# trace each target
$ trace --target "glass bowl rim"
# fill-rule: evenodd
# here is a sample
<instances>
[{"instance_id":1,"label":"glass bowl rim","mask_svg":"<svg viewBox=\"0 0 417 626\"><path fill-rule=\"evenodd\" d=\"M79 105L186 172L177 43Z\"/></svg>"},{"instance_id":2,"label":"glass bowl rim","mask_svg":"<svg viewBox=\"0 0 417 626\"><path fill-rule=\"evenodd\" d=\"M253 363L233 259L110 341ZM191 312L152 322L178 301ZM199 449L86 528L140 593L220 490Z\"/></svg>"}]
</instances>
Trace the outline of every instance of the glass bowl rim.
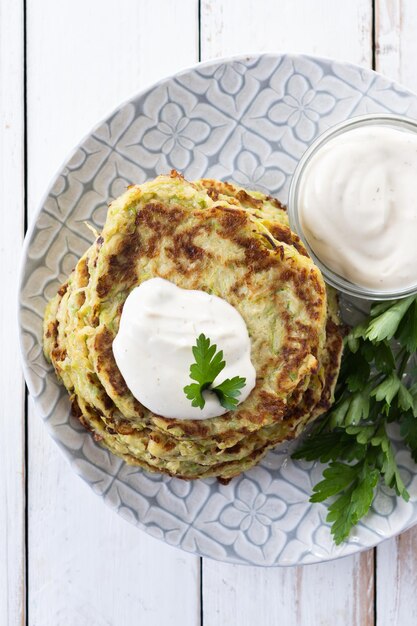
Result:
<instances>
[{"instance_id":1,"label":"glass bowl rim","mask_svg":"<svg viewBox=\"0 0 417 626\"><path fill-rule=\"evenodd\" d=\"M400 299L417 293L417 282L412 286L392 292L373 290L353 283L336 273L323 263L313 251L304 234L299 217L298 208L298 194L301 177L307 165L318 150L333 138L356 127L380 125L405 128L417 134L417 120L403 115L384 113L375 113L355 116L333 125L322 133L321 132L304 152L295 169L290 183L288 205L288 216L291 229L300 237L314 263L318 266L324 276L325 282L347 295L363 299L378 301Z\"/></svg>"}]
</instances>

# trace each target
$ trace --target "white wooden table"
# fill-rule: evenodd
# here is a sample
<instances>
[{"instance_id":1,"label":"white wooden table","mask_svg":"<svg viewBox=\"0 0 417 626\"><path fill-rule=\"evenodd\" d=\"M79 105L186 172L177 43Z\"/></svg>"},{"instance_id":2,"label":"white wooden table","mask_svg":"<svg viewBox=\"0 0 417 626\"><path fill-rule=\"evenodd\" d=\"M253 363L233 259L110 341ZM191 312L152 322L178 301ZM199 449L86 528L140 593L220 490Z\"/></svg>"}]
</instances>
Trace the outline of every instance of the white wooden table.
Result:
<instances>
[{"instance_id":1,"label":"white wooden table","mask_svg":"<svg viewBox=\"0 0 417 626\"><path fill-rule=\"evenodd\" d=\"M2 290L0 313L0 379L1 383L0 439L0 626L118 626L155 625L192 626L248 625L414 626L417 622L417 528L366 553L336 562L301 568L265 569L226 565L185 554L143 534L113 513L74 475L25 397L18 356L15 303L20 249L26 221L32 218L47 184L69 151L90 128L122 101L150 83L201 60L244 52L263 51L303 52L333 57L375 68L417 91L417 0L85 0L0 0L0 163L2 202L0 209L0 266Z\"/></svg>"}]
</instances>

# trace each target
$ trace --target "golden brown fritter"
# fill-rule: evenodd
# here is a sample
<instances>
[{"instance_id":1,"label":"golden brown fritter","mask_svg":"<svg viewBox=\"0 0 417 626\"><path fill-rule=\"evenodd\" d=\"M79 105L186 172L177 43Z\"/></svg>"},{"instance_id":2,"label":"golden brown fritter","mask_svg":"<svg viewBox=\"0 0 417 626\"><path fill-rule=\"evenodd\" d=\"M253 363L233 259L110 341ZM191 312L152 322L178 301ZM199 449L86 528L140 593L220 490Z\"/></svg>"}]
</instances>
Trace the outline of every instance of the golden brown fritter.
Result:
<instances>
[{"instance_id":1,"label":"golden brown fritter","mask_svg":"<svg viewBox=\"0 0 417 626\"><path fill-rule=\"evenodd\" d=\"M326 291L320 272L308 257L297 237L290 232L284 208L271 198L217 181L198 181L193 185L175 173L132 188L110 205L103 232L86 253L56 297L48 306L45 317L44 350L71 395L75 414L112 451L133 464L185 478L217 476L227 479L253 465L272 446L297 434L306 423L325 409L331 401L340 360L341 342L335 303L331 302L332 315L328 316ZM158 275L184 288L204 290L223 298L236 307L246 322L252 343L252 361L257 372L257 385L248 398L233 412L206 420L174 420L155 415L139 403L131 394L115 363L112 347L125 300L132 289L144 281Z\"/></svg>"}]
</instances>

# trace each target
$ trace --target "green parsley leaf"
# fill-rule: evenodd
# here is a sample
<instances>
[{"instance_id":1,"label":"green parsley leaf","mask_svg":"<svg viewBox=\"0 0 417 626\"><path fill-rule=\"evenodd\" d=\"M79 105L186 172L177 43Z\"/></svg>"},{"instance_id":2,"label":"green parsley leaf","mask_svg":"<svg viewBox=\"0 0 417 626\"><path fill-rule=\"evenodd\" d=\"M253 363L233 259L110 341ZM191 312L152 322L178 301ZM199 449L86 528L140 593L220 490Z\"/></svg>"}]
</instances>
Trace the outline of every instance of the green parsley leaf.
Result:
<instances>
[{"instance_id":1,"label":"green parsley leaf","mask_svg":"<svg viewBox=\"0 0 417 626\"><path fill-rule=\"evenodd\" d=\"M391 404L391 402L396 395L400 387L401 383L396 373L392 373L391 375L382 382L371 392L371 396L375 396L377 401L384 401L389 407Z\"/></svg>"},{"instance_id":2,"label":"green parsley leaf","mask_svg":"<svg viewBox=\"0 0 417 626\"><path fill-rule=\"evenodd\" d=\"M397 495L402 497L407 503L410 497L399 472L391 446L390 442L388 442L389 448L385 451L383 464L381 468L381 472L384 477L385 484L389 487L395 489Z\"/></svg>"},{"instance_id":3,"label":"green parsley leaf","mask_svg":"<svg viewBox=\"0 0 417 626\"><path fill-rule=\"evenodd\" d=\"M192 401L192 406L197 407L201 409L204 408L205 401L202 395L203 387L197 383L193 383L184 387L184 391L188 399Z\"/></svg>"},{"instance_id":4,"label":"green parsley leaf","mask_svg":"<svg viewBox=\"0 0 417 626\"><path fill-rule=\"evenodd\" d=\"M394 421L400 423L402 436L417 463L417 383L409 388L403 383L403 376L410 361L417 357L417 296L397 301L384 302L373 305L367 319L351 330L344 342L344 354L335 393L334 405L323 417L310 436L304 439L293 458L331 463L323 473L323 479L313 488L312 503L329 500L327 520L333 524L331 530L336 543L343 541L361 517L367 513L370 507L378 480L382 481L406 501L410 498L397 465L393 448L385 426ZM398 341L394 346L389 342L394 338Z\"/></svg>"},{"instance_id":5,"label":"green parsley leaf","mask_svg":"<svg viewBox=\"0 0 417 626\"><path fill-rule=\"evenodd\" d=\"M394 304L372 319L368 325L365 335L366 338L373 342L386 340L391 340L396 332L403 317L414 300L414 296L412 296L399 300ZM378 305L373 310L377 310Z\"/></svg>"},{"instance_id":6,"label":"green parsley leaf","mask_svg":"<svg viewBox=\"0 0 417 626\"><path fill-rule=\"evenodd\" d=\"M211 340L202 334L196 339L196 344L192 349L195 361L190 367L190 378L198 382L183 387L187 398L192 401L192 406L203 409L205 405L205 400L203 394L204 390L209 389L216 394L222 406L229 410L235 409L238 403L238 397L246 383L246 379L241 377L236 376L231 379L226 379L220 384L213 388L213 383L217 377L224 368L226 364L223 358L223 351L217 351L217 344L211 344Z\"/></svg>"},{"instance_id":7,"label":"green parsley leaf","mask_svg":"<svg viewBox=\"0 0 417 626\"><path fill-rule=\"evenodd\" d=\"M412 395L408 389L407 389L403 383L401 383L398 392L398 404L401 409L405 411L414 407L414 399Z\"/></svg>"},{"instance_id":8,"label":"green parsley leaf","mask_svg":"<svg viewBox=\"0 0 417 626\"><path fill-rule=\"evenodd\" d=\"M370 390L369 385L360 391L359 391L346 396L342 396L341 401L335 403L334 407L328 413L330 429L332 429L338 426L347 426L353 424L357 424L361 421L367 419L369 415L370 405L370 399L369 394Z\"/></svg>"},{"instance_id":9,"label":"green parsley leaf","mask_svg":"<svg viewBox=\"0 0 417 626\"><path fill-rule=\"evenodd\" d=\"M373 439L376 430L375 425L365 426L364 424L359 426L349 426L346 428L346 432L351 435L355 436L357 442L362 445L367 445Z\"/></svg>"},{"instance_id":10,"label":"green parsley leaf","mask_svg":"<svg viewBox=\"0 0 417 626\"><path fill-rule=\"evenodd\" d=\"M413 413L414 417L417 417L417 383L414 383L409 389L410 392L413 398ZM411 375L417 376L417 370L414 375L411 371Z\"/></svg>"},{"instance_id":11,"label":"green parsley leaf","mask_svg":"<svg viewBox=\"0 0 417 626\"><path fill-rule=\"evenodd\" d=\"M336 402L328 414L329 420L329 426L331 430L335 428L344 424L346 415L351 403L351 397L342 397L340 401Z\"/></svg>"},{"instance_id":12,"label":"green parsley leaf","mask_svg":"<svg viewBox=\"0 0 417 626\"><path fill-rule=\"evenodd\" d=\"M359 338L352 333L352 332L347 335L345 339L345 343L349 348L349 349L352 354L356 353L359 348L360 344Z\"/></svg>"},{"instance_id":13,"label":"green parsley leaf","mask_svg":"<svg viewBox=\"0 0 417 626\"><path fill-rule=\"evenodd\" d=\"M222 406L230 410L234 409L238 403L238 397L242 391L240 391L245 385L246 379L238 376L237 376L230 379L226 379L220 384L212 388L212 390L217 396Z\"/></svg>"},{"instance_id":14,"label":"green parsley leaf","mask_svg":"<svg viewBox=\"0 0 417 626\"><path fill-rule=\"evenodd\" d=\"M391 348L387 341L384 341L377 344L371 345L373 349L373 358L376 370L385 374L389 374L395 367L395 359Z\"/></svg>"},{"instance_id":15,"label":"green parsley leaf","mask_svg":"<svg viewBox=\"0 0 417 626\"><path fill-rule=\"evenodd\" d=\"M365 388L360 392L355 393L352 397L349 408L346 415L345 420L345 425L358 424L362 420L366 420L369 415L370 404L369 393L369 388Z\"/></svg>"},{"instance_id":16,"label":"green parsley leaf","mask_svg":"<svg viewBox=\"0 0 417 626\"><path fill-rule=\"evenodd\" d=\"M350 332L345 340L345 345L351 343L353 348L352 352L356 352L360 345L359 339L365 338L365 334L367 330L367 326L366 323L361 323L354 327Z\"/></svg>"},{"instance_id":17,"label":"green parsley leaf","mask_svg":"<svg viewBox=\"0 0 417 626\"><path fill-rule=\"evenodd\" d=\"M323 463L340 459L344 459L349 461L362 459L366 450L366 448L357 441L356 437L348 435L347 432L341 429L323 433L319 430L307 437L292 456L295 459L304 459L308 461L318 460Z\"/></svg>"},{"instance_id":18,"label":"green parsley leaf","mask_svg":"<svg viewBox=\"0 0 417 626\"><path fill-rule=\"evenodd\" d=\"M370 367L369 363L359 350L354 356L353 371L347 376L346 380L349 391L354 392L363 390L366 385L370 375Z\"/></svg>"},{"instance_id":19,"label":"green parsley leaf","mask_svg":"<svg viewBox=\"0 0 417 626\"><path fill-rule=\"evenodd\" d=\"M403 346L410 353L417 351L417 303L415 300L409 308L401 321L395 334L395 336L398 340L401 346Z\"/></svg>"},{"instance_id":20,"label":"green parsley leaf","mask_svg":"<svg viewBox=\"0 0 417 626\"><path fill-rule=\"evenodd\" d=\"M396 490L397 495L402 496L405 501L409 501L409 495L400 475L393 451L391 442L388 437L385 429L385 425L382 422L371 441L371 445L377 449L376 465L378 466L387 486Z\"/></svg>"},{"instance_id":21,"label":"green parsley leaf","mask_svg":"<svg viewBox=\"0 0 417 626\"><path fill-rule=\"evenodd\" d=\"M360 464L354 465L350 465L336 461L329 464L329 467L323 471L323 480L321 481L313 488L314 494L311 498L311 502L321 502L332 496L337 494L349 486L356 477L358 468Z\"/></svg>"},{"instance_id":22,"label":"green parsley leaf","mask_svg":"<svg viewBox=\"0 0 417 626\"><path fill-rule=\"evenodd\" d=\"M321 502L331 497L338 496L328 507L329 512L326 521L333 522L331 529L336 544L340 544L343 540L347 538L353 526L368 512L372 502L376 485L378 481L378 471L369 467L365 460L353 465L333 461L323 473L323 480L314 487L314 495L310 498L311 502Z\"/></svg>"},{"instance_id":23,"label":"green parsley leaf","mask_svg":"<svg viewBox=\"0 0 417 626\"><path fill-rule=\"evenodd\" d=\"M373 318L378 316L386 311L396 303L396 301L394 300L386 300L388 301L383 301L378 303L374 303L371 308L370 314L370 318Z\"/></svg>"},{"instance_id":24,"label":"green parsley leaf","mask_svg":"<svg viewBox=\"0 0 417 626\"><path fill-rule=\"evenodd\" d=\"M337 545L343 542L349 535L351 530L358 522L363 517L368 513L373 500L375 488L377 484L379 475L377 470L369 468L366 462L362 462L354 466L356 472L351 472L352 480L348 488L344 490L341 494L328 508L329 512L327 517L327 521L332 522L331 532Z\"/></svg>"},{"instance_id":25,"label":"green parsley leaf","mask_svg":"<svg viewBox=\"0 0 417 626\"><path fill-rule=\"evenodd\" d=\"M401 428L400 432L404 439L410 449L411 455L414 461L417 462L417 419L410 410L402 416L401 424Z\"/></svg>"},{"instance_id":26,"label":"green parsley leaf","mask_svg":"<svg viewBox=\"0 0 417 626\"><path fill-rule=\"evenodd\" d=\"M225 366L225 362L223 359L223 352L221 351L217 352L217 347L215 344L211 345L210 339L201 334L197 339L196 344L192 349L194 357L196 362L190 366L190 377L200 383L201 385L206 387L212 383Z\"/></svg>"}]
</instances>

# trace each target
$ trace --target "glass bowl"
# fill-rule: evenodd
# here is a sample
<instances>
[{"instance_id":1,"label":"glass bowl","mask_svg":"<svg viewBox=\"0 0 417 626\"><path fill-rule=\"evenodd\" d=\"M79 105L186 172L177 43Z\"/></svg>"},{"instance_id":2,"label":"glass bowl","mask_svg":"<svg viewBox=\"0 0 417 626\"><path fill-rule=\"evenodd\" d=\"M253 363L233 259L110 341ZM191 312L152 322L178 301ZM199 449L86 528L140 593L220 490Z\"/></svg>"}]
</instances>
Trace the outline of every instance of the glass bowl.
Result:
<instances>
[{"instance_id":1,"label":"glass bowl","mask_svg":"<svg viewBox=\"0 0 417 626\"><path fill-rule=\"evenodd\" d=\"M321 270L326 282L340 291L351 296L368 300L386 300L399 299L417 293L417 284L391 292L384 290L378 291L353 283L335 272L322 262L311 247L303 231L299 214L299 194L301 181L306 168L313 156L331 139L355 128L367 126L387 126L417 133L417 121L403 116L386 114L370 114L351 118L332 127L320 135L310 146L303 155L294 172L289 191L288 213L291 229L300 236L310 256Z\"/></svg>"}]
</instances>

